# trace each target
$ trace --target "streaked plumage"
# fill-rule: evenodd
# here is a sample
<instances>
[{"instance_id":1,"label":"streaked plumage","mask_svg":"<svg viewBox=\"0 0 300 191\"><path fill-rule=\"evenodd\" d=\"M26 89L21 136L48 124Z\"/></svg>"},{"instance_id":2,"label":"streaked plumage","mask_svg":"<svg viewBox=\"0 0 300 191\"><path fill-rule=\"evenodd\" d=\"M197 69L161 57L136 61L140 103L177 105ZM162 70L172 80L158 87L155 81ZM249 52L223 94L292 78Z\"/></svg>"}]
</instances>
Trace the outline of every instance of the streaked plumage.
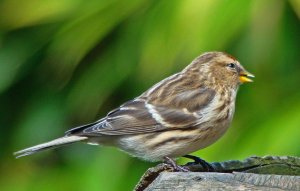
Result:
<instances>
[{"instance_id":1,"label":"streaked plumage","mask_svg":"<svg viewBox=\"0 0 300 191\"><path fill-rule=\"evenodd\" d=\"M234 57L221 52L208 52L196 58L193 62L180 72L173 75L163 80L152 87L141 95L134 99L125 103L118 108L108 113L107 116L93 123L81 126L70 130L66 132L65 137L60 138L53 141L32 147L15 153L19 157L31 154L43 150L79 141L83 141L91 144L95 144L115 146L134 156L151 161L160 161L165 157L176 158L190 153L206 147L213 143L223 135L229 126L232 120L234 112L236 95L239 85L244 82L250 82L253 76L244 69Z\"/></svg>"}]
</instances>

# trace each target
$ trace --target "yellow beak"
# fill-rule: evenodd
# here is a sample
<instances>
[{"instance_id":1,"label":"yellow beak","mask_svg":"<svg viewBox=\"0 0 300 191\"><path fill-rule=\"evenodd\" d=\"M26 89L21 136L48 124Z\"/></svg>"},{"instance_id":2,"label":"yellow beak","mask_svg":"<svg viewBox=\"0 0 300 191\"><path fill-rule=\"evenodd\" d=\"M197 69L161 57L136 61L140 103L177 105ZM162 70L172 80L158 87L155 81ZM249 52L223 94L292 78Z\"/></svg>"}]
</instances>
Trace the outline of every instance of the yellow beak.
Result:
<instances>
[{"instance_id":1,"label":"yellow beak","mask_svg":"<svg viewBox=\"0 0 300 191\"><path fill-rule=\"evenodd\" d=\"M256 77L252 74L246 71L242 71L240 74L239 78L241 83L252 82L254 81L250 78L252 78Z\"/></svg>"}]
</instances>

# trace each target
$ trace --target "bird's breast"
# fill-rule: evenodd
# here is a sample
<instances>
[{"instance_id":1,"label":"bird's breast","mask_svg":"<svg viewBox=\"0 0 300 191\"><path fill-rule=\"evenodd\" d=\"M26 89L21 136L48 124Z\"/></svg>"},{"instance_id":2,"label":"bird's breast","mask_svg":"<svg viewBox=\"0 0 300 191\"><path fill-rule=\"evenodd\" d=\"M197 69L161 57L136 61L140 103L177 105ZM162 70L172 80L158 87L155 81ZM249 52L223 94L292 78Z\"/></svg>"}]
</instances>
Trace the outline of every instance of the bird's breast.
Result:
<instances>
[{"instance_id":1,"label":"bird's breast","mask_svg":"<svg viewBox=\"0 0 300 191\"><path fill-rule=\"evenodd\" d=\"M235 97L234 99L228 96L224 96L219 94L216 94L214 98L208 106L196 112L198 116L198 124L202 124L208 126L215 126L218 124L222 124L227 122L227 123L231 121L234 113L235 101Z\"/></svg>"}]
</instances>

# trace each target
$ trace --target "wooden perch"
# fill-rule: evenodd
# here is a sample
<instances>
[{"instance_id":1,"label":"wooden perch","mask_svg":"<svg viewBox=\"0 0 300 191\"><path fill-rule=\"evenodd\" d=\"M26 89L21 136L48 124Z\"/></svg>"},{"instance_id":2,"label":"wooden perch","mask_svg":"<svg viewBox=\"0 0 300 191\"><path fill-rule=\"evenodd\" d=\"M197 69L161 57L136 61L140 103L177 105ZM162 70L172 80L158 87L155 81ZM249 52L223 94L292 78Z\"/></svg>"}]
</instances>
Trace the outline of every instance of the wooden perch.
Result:
<instances>
[{"instance_id":1,"label":"wooden perch","mask_svg":"<svg viewBox=\"0 0 300 191\"><path fill-rule=\"evenodd\" d=\"M204 170L200 164L190 163L184 165L192 172L174 172L171 166L164 164L160 164L155 167L148 169L142 177L140 181L135 188L136 191L148 190L146 191L154 190L158 191L159 190L296 190L300 191L300 158L296 157L285 157L268 156L264 157L250 157L242 161L233 160L229 161L211 163L215 170L214 172L203 172Z\"/></svg>"}]
</instances>

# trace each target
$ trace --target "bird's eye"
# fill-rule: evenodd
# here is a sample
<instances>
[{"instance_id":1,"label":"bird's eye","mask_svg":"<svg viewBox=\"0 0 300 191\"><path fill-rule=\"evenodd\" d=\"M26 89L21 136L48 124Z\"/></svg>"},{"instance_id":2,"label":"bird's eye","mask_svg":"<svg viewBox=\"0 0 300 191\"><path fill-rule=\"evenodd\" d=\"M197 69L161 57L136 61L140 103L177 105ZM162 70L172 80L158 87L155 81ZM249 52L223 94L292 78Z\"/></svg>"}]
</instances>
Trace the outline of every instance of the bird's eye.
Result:
<instances>
[{"instance_id":1,"label":"bird's eye","mask_svg":"<svg viewBox=\"0 0 300 191\"><path fill-rule=\"evenodd\" d=\"M237 66L233 63L230 63L226 65L228 66L228 67L232 69L233 69Z\"/></svg>"}]
</instances>

